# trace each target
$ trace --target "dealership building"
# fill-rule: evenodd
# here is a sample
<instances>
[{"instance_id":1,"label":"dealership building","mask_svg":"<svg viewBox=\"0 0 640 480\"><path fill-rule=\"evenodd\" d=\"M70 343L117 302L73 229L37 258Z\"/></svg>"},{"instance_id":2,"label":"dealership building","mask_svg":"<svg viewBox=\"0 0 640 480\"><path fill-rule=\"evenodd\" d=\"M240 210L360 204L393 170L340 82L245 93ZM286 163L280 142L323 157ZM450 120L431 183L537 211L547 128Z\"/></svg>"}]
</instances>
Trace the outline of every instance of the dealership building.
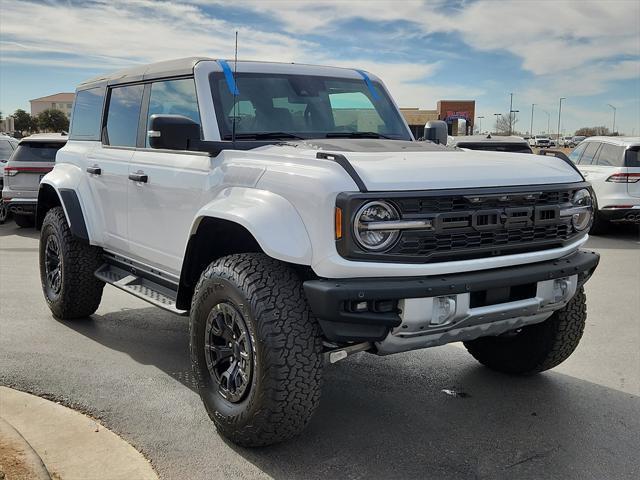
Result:
<instances>
[{"instance_id":1,"label":"dealership building","mask_svg":"<svg viewBox=\"0 0 640 480\"><path fill-rule=\"evenodd\" d=\"M459 135L472 134L474 128L475 110L475 100L438 100L436 110L425 110L417 108L400 108L400 109L412 132L415 138L419 138L423 136L425 123L434 120L442 120L447 123L449 135Z\"/></svg>"}]
</instances>

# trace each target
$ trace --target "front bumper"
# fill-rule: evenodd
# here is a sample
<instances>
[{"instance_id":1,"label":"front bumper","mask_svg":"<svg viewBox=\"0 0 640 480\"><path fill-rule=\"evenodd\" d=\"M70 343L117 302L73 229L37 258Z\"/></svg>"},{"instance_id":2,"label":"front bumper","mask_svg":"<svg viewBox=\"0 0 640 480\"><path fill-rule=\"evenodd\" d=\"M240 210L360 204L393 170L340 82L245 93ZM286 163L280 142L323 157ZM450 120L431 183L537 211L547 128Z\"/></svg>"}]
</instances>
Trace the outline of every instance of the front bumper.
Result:
<instances>
[{"instance_id":1,"label":"front bumper","mask_svg":"<svg viewBox=\"0 0 640 480\"><path fill-rule=\"evenodd\" d=\"M391 278L323 279L305 281L304 288L312 310L319 320L325 336L332 341L345 342L377 342L378 353L388 353L422 347L416 345L431 346L459 340L446 334L464 326L482 326L488 336L522 326L505 324L504 320L525 319L519 322L535 323L544 320L554 311L564 306L579 287L591 276L599 261L599 254L589 251L579 250L561 258L532 264L439 276ZM454 300L455 315L444 324L433 325L430 313L435 297L445 297ZM554 303L551 291L555 279L564 279L569 294ZM371 306L365 311L355 311L353 306L365 302ZM439 343L432 343L427 337L437 334ZM489 328L499 324L500 328Z\"/></svg>"}]
</instances>

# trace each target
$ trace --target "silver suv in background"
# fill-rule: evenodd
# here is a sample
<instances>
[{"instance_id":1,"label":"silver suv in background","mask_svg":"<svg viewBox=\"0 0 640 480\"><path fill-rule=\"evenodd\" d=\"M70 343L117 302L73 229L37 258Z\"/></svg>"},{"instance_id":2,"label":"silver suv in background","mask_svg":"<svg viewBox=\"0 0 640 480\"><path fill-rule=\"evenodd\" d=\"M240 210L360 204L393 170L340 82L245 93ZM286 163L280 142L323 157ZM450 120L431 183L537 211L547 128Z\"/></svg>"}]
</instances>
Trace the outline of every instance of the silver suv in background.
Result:
<instances>
[{"instance_id":1,"label":"silver suv in background","mask_svg":"<svg viewBox=\"0 0 640 480\"><path fill-rule=\"evenodd\" d=\"M17 225L23 227L32 226L34 222L40 179L54 168L56 152L67 143L67 136L60 134L38 134L21 139L9 160L5 165L3 179L2 200L9 214L12 214Z\"/></svg>"},{"instance_id":2,"label":"silver suv in background","mask_svg":"<svg viewBox=\"0 0 640 480\"><path fill-rule=\"evenodd\" d=\"M3 188L3 182L4 168L17 146L18 142L17 140L7 135L2 134L0 137L0 193ZM0 194L0 224L3 224L7 219L9 215L8 209L3 200Z\"/></svg>"}]
</instances>

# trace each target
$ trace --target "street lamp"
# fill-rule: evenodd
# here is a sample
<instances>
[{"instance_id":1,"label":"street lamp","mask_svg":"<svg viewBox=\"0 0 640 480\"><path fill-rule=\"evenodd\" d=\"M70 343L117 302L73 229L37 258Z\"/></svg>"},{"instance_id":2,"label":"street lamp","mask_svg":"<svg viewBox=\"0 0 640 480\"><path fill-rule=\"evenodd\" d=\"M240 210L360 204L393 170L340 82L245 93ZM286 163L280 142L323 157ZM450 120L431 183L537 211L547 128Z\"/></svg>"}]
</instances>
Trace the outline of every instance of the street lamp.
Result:
<instances>
[{"instance_id":1,"label":"street lamp","mask_svg":"<svg viewBox=\"0 0 640 480\"><path fill-rule=\"evenodd\" d=\"M565 97L561 97L559 100L559 104L558 123L558 128L557 130L558 132L557 141L559 145L560 133L560 127L561 117L562 101L567 98Z\"/></svg>"},{"instance_id":2,"label":"street lamp","mask_svg":"<svg viewBox=\"0 0 640 480\"><path fill-rule=\"evenodd\" d=\"M498 117L502 115L499 113L495 113L492 115L496 116L496 135L498 132Z\"/></svg>"},{"instance_id":3,"label":"street lamp","mask_svg":"<svg viewBox=\"0 0 640 480\"><path fill-rule=\"evenodd\" d=\"M481 119L486 118L483 116L477 116L476 118L479 120L478 125L478 129L480 134L482 133L481 124Z\"/></svg>"},{"instance_id":4,"label":"street lamp","mask_svg":"<svg viewBox=\"0 0 640 480\"><path fill-rule=\"evenodd\" d=\"M532 103L531 115L530 132L529 131L530 136L533 136L533 126L534 114L534 110L535 104Z\"/></svg>"},{"instance_id":5,"label":"street lamp","mask_svg":"<svg viewBox=\"0 0 640 480\"><path fill-rule=\"evenodd\" d=\"M513 114L519 112L519 110L513 110L513 93L510 93L510 99L509 120L509 135L513 135L512 134Z\"/></svg>"},{"instance_id":6,"label":"street lamp","mask_svg":"<svg viewBox=\"0 0 640 480\"><path fill-rule=\"evenodd\" d=\"M548 118L547 131L546 131L549 136L550 134L550 113L547 111L543 111L547 116Z\"/></svg>"},{"instance_id":7,"label":"street lamp","mask_svg":"<svg viewBox=\"0 0 640 480\"><path fill-rule=\"evenodd\" d=\"M614 134L615 130L615 124L616 112L617 108L610 104L606 104L613 109L613 121L612 134Z\"/></svg>"}]
</instances>

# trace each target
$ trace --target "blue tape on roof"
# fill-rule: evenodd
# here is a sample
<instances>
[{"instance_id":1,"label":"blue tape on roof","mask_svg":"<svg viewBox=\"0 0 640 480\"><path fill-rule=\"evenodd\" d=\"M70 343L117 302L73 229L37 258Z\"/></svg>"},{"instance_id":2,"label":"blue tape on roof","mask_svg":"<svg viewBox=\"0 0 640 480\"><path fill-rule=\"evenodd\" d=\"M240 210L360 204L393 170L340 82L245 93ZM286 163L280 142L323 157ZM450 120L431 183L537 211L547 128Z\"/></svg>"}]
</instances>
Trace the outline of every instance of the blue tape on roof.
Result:
<instances>
[{"instance_id":1,"label":"blue tape on roof","mask_svg":"<svg viewBox=\"0 0 640 480\"><path fill-rule=\"evenodd\" d=\"M378 100L379 96L376 91L367 73L361 70L356 70L363 78L365 83L367 86L370 92L373 99Z\"/></svg>"},{"instance_id":2,"label":"blue tape on roof","mask_svg":"<svg viewBox=\"0 0 640 480\"><path fill-rule=\"evenodd\" d=\"M222 68L224 73L227 85L230 92L233 96L239 95L239 93L234 77L233 73L227 61L223 60L216 60Z\"/></svg>"}]
</instances>

